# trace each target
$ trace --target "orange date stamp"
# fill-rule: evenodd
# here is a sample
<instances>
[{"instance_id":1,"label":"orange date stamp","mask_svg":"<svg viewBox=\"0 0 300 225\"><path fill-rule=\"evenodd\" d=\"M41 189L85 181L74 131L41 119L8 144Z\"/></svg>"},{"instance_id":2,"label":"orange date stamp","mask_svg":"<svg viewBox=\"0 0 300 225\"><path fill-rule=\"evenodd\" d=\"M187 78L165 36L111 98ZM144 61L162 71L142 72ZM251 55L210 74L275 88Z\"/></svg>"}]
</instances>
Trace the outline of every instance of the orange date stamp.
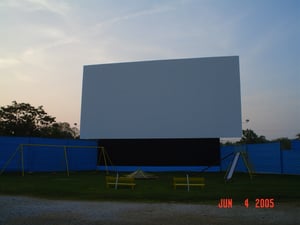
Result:
<instances>
[{"instance_id":1,"label":"orange date stamp","mask_svg":"<svg viewBox=\"0 0 300 225\"><path fill-rule=\"evenodd\" d=\"M254 202L249 200L249 198L246 198L243 203L244 207L249 208L249 207L253 207L259 209L271 209L275 207L275 199L273 198L255 198L255 200ZM233 208L234 203L232 198L220 198L218 204L217 203L218 208Z\"/></svg>"}]
</instances>

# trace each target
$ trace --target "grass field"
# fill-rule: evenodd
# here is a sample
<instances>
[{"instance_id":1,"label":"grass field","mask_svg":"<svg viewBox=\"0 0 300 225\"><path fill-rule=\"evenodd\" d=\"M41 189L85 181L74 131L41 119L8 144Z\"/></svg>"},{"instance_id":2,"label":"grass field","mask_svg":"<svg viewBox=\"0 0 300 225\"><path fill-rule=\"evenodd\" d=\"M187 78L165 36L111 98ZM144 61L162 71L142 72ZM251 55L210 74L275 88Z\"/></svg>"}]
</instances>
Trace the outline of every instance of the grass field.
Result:
<instances>
[{"instance_id":1,"label":"grass field","mask_svg":"<svg viewBox=\"0 0 300 225\"><path fill-rule=\"evenodd\" d=\"M137 185L134 191L129 188L123 188L116 190L113 188L107 189L105 185L105 172L73 172L68 178L65 173L43 173L25 174L24 178L20 174L8 173L0 176L0 195L22 195L53 199L86 200L100 201L104 200L123 201L165 202L183 202L217 204L220 198L232 198L234 203L242 206L244 199L249 198L249 202L254 203L256 198L274 198L275 204L286 203L294 203L299 204L300 200L300 176L286 175L267 175L263 174L255 175L251 180L248 174L238 173L234 174L232 182L224 183L224 173L204 173L200 175L206 179L206 186L202 189L198 187L191 188L189 192L184 188L174 190L172 186L172 178L175 176L185 176L185 173L156 173L159 179L151 180L136 180ZM190 173L190 176L199 175Z\"/></svg>"}]
</instances>

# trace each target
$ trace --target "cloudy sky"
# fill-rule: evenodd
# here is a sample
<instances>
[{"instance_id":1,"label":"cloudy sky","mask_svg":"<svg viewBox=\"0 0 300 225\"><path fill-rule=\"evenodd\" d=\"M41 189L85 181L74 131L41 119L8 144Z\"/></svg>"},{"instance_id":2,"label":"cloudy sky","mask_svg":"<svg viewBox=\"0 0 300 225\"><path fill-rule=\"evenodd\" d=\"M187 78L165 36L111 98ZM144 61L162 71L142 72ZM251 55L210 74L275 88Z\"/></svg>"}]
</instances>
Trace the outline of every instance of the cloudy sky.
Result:
<instances>
[{"instance_id":1,"label":"cloudy sky","mask_svg":"<svg viewBox=\"0 0 300 225\"><path fill-rule=\"evenodd\" d=\"M243 128L253 129L257 134L265 136L269 139L284 137L295 138L300 129L300 0L294 0L143 0L0 0L0 106L10 105L13 100L29 103L35 106L43 105L45 110L59 121L65 121L71 124L80 122L81 93L83 65L146 60L217 56L236 55L240 56L240 62L243 120L249 119L250 123L244 123Z\"/></svg>"}]
</instances>

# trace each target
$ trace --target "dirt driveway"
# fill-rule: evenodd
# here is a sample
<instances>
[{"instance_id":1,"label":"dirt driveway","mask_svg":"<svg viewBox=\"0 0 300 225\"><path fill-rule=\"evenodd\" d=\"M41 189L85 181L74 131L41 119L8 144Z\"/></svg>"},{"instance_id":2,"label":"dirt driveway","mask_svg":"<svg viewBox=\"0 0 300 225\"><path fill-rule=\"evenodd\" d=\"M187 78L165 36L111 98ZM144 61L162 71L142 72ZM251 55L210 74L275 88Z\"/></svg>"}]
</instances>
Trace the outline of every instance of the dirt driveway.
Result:
<instances>
[{"instance_id":1,"label":"dirt driveway","mask_svg":"<svg viewBox=\"0 0 300 225\"><path fill-rule=\"evenodd\" d=\"M26 197L0 196L0 225L144 225L198 225L203 224L208 225L223 224L221 225L248 224L253 224L257 225L264 224L300 224L300 206L278 205L273 209L265 209L245 208L241 206L234 206L230 209L220 209L216 206L207 205L191 204L159 203L142 203L120 202L93 202L73 201L49 200Z\"/></svg>"}]
</instances>

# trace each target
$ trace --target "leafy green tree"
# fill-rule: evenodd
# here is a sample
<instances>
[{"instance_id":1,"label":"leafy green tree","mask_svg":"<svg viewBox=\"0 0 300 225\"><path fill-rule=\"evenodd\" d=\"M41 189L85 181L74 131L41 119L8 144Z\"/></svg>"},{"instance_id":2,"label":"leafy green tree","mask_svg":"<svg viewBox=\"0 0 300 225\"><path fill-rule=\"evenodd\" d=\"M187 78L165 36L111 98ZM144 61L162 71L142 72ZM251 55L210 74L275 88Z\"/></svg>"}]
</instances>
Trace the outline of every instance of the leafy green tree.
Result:
<instances>
[{"instance_id":1,"label":"leafy green tree","mask_svg":"<svg viewBox=\"0 0 300 225\"><path fill-rule=\"evenodd\" d=\"M65 122L61 122L57 123L53 123L52 126L44 128L42 132L46 135L45 136L53 138L79 138L79 130L75 127L71 127L69 123Z\"/></svg>"},{"instance_id":2,"label":"leafy green tree","mask_svg":"<svg viewBox=\"0 0 300 225\"><path fill-rule=\"evenodd\" d=\"M250 129L243 130L243 134L241 140L238 142L241 144L248 144L265 143L269 141L264 137L266 136L258 136L254 131Z\"/></svg>"},{"instance_id":3,"label":"leafy green tree","mask_svg":"<svg viewBox=\"0 0 300 225\"><path fill-rule=\"evenodd\" d=\"M0 135L17 136L41 136L41 129L49 126L55 122L55 118L47 114L44 110L42 106L36 108L27 103L18 103L14 100L11 105L6 106L0 108Z\"/></svg>"},{"instance_id":4,"label":"leafy green tree","mask_svg":"<svg viewBox=\"0 0 300 225\"><path fill-rule=\"evenodd\" d=\"M55 121L55 117L50 116L44 111L43 106L34 107L27 103L18 103L13 100L12 105L4 106L0 108L0 135L5 136L21 136L44 137L67 138L75 138L78 134L78 128L71 128L68 123L58 123Z\"/></svg>"}]
</instances>

